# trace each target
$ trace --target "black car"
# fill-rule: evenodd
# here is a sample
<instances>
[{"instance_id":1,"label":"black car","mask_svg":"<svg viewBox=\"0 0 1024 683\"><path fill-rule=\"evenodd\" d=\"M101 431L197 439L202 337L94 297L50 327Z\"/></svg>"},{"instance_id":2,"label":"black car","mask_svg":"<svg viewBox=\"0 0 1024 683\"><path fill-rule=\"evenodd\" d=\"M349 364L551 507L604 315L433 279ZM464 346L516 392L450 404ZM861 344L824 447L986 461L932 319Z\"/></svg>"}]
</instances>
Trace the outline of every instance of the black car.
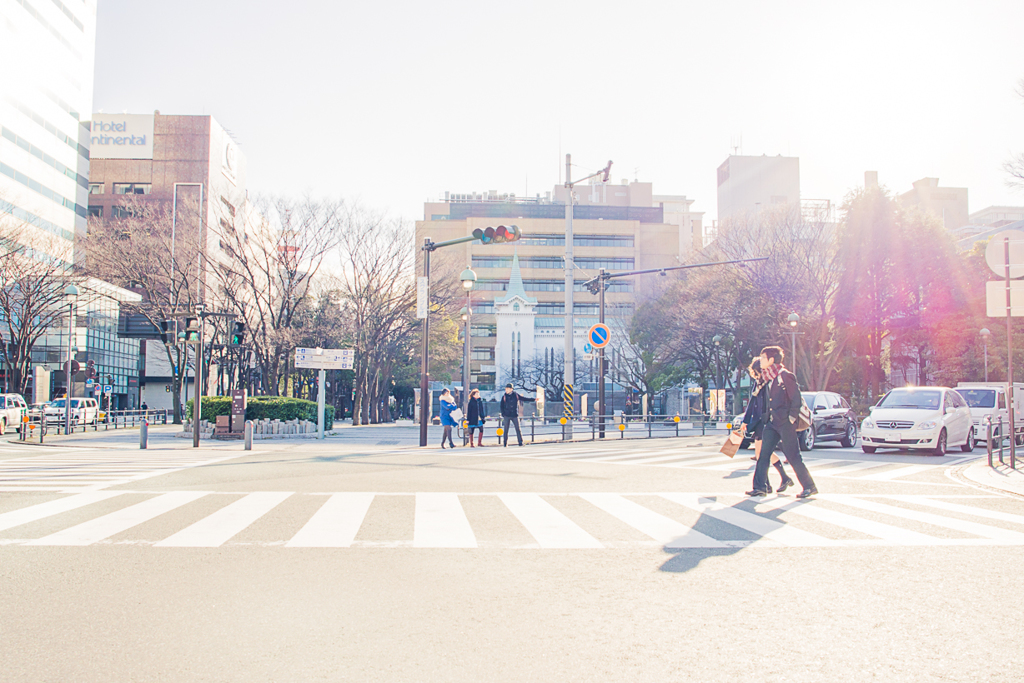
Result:
<instances>
[{"instance_id":1,"label":"black car","mask_svg":"<svg viewBox=\"0 0 1024 683\"><path fill-rule=\"evenodd\" d=\"M803 399L812 412L812 427L799 434L800 446L801 450L812 450L818 442L837 441L844 447L852 447L856 444L858 436L858 425L856 417L848 402L835 392L819 391L817 392L802 392Z\"/></svg>"}]
</instances>

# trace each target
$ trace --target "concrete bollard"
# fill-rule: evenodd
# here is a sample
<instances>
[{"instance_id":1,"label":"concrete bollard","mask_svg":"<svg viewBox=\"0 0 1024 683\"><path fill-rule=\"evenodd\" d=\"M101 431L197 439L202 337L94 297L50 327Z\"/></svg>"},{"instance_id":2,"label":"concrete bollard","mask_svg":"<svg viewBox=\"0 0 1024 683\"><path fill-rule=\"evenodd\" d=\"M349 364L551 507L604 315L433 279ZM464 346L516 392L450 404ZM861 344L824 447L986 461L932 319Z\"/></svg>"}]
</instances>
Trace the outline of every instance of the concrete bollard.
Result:
<instances>
[{"instance_id":1,"label":"concrete bollard","mask_svg":"<svg viewBox=\"0 0 1024 683\"><path fill-rule=\"evenodd\" d=\"M142 419L140 427L140 449L148 449L148 428L149 424L147 419Z\"/></svg>"},{"instance_id":2,"label":"concrete bollard","mask_svg":"<svg viewBox=\"0 0 1024 683\"><path fill-rule=\"evenodd\" d=\"M250 419L245 422L244 433L244 450L252 450L253 430L253 423Z\"/></svg>"}]
</instances>

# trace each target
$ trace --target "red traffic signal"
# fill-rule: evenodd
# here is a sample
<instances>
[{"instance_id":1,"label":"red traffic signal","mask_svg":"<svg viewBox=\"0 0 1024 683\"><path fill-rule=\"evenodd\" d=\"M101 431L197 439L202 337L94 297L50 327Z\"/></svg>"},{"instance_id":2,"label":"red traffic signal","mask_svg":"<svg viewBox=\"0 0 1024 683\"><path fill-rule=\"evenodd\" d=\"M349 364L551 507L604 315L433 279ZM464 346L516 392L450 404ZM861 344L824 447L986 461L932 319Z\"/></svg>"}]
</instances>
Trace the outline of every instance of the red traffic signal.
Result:
<instances>
[{"instance_id":1,"label":"red traffic signal","mask_svg":"<svg viewBox=\"0 0 1024 683\"><path fill-rule=\"evenodd\" d=\"M518 241L521 237L520 229L516 225L505 226L500 224L497 228L489 227L482 229L478 228L473 230L473 237L485 244L498 244Z\"/></svg>"}]
</instances>

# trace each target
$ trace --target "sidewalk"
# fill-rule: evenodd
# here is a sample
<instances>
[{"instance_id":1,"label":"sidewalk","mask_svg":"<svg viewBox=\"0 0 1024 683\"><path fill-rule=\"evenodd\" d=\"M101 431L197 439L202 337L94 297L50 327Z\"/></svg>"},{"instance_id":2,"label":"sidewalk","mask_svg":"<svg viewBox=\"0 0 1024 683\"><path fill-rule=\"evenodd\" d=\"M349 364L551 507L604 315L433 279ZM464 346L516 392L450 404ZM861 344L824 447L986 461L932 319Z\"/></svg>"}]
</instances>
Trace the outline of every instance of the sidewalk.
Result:
<instances>
[{"instance_id":1,"label":"sidewalk","mask_svg":"<svg viewBox=\"0 0 1024 683\"><path fill-rule=\"evenodd\" d=\"M1012 470L1008 465L1001 465L997 462L994 467L988 467L987 459L983 458L977 462L971 464L961 472L965 478L977 484L1017 495L1024 496L1024 459L1017 458L1017 470Z\"/></svg>"}]
</instances>

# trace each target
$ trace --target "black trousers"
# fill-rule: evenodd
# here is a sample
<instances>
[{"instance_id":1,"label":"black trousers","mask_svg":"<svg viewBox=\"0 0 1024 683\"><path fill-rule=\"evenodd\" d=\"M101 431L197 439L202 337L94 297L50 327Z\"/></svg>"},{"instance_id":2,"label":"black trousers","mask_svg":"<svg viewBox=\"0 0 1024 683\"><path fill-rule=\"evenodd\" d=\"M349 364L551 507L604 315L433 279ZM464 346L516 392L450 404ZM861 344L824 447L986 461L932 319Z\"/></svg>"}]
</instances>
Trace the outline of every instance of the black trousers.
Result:
<instances>
[{"instance_id":1,"label":"black trousers","mask_svg":"<svg viewBox=\"0 0 1024 683\"><path fill-rule=\"evenodd\" d=\"M518 416L506 416L502 415L503 431L503 438L504 436L503 444L507 446L509 435L509 427L510 423L514 425L519 445L523 445L523 441Z\"/></svg>"},{"instance_id":2,"label":"black trousers","mask_svg":"<svg viewBox=\"0 0 1024 683\"><path fill-rule=\"evenodd\" d=\"M781 442L783 452L786 458L804 489L816 488L814 482L806 466L802 460L795 425L778 429L770 422L764 426L760 455L757 461L754 474L753 489L759 491L766 491L768 483L767 477L771 461L771 456L776 447Z\"/></svg>"}]
</instances>

